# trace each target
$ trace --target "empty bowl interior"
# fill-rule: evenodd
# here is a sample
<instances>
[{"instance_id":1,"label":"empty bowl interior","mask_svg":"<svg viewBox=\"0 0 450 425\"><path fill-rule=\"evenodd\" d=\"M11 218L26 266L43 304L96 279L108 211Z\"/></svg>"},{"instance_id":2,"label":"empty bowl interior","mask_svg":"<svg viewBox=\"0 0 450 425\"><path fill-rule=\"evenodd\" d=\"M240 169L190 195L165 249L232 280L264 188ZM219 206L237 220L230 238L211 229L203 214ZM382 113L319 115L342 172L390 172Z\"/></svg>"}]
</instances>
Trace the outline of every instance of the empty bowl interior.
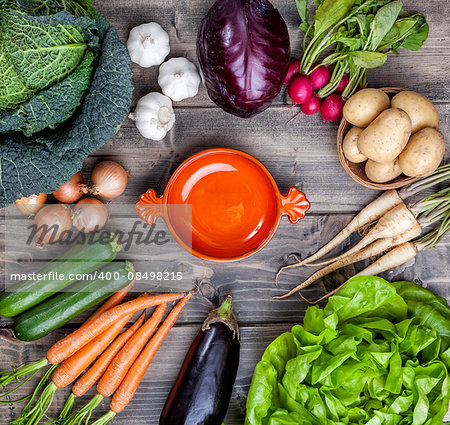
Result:
<instances>
[{"instance_id":1,"label":"empty bowl interior","mask_svg":"<svg viewBox=\"0 0 450 425\"><path fill-rule=\"evenodd\" d=\"M276 192L270 179L259 165L244 156L230 152L216 151L195 157L180 167L174 176L168 189L168 219L173 229L180 239L198 253L211 258L224 259L236 258L256 249L266 242L276 224L278 211Z\"/></svg>"}]
</instances>

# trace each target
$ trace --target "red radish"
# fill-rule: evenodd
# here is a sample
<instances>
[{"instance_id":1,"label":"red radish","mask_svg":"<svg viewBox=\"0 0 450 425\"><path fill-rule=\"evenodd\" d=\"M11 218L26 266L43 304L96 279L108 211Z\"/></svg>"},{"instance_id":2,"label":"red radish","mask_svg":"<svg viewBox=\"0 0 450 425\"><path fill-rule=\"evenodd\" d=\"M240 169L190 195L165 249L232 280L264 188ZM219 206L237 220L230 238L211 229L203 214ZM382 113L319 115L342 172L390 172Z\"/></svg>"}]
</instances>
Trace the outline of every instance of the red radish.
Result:
<instances>
[{"instance_id":1,"label":"red radish","mask_svg":"<svg viewBox=\"0 0 450 425\"><path fill-rule=\"evenodd\" d=\"M291 80L288 87L288 93L291 99L297 104L302 104L306 102L310 98L312 94L312 86L311 81L309 77L305 75L295 75Z\"/></svg>"},{"instance_id":2,"label":"red radish","mask_svg":"<svg viewBox=\"0 0 450 425\"><path fill-rule=\"evenodd\" d=\"M309 99L303 104L301 106L301 110L304 114L308 115L312 115L317 113L319 110L321 105L321 101L319 97L316 93L313 93Z\"/></svg>"},{"instance_id":3,"label":"red radish","mask_svg":"<svg viewBox=\"0 0 450 425\"><path fill-rule=\"evenodd\" d=\"M332 94L325 99L322 103L320 108L320 112L325 122L326 121L335 121L341 118L344 104L344 101L340 95L336 94Z\"/></svg>"},{"instance_id":4,"label":"red radish","mask_svg":"<svg viewBox=\"0 0 450 425\"><path fill-rule=\"evenodd\" d=\"M309 76L311 80L313 89L318 90L325 86L328 82L330 78L330 73L329 69L325 65L321 65L312 72Z\"/></svg>"},{"instance_id":5,"label":"red radish","mask_svg":"<svg viewBox=\"0 0 450 425\"><path fill-rule=\"evenodd\" d=\"M300 61L297 59L292 59L290 62L287 74L284 81L284 84L289 84L289 83L293 77L295 75L299 73L300 65Z\"/></svg>"},{"instance_id":6,"label":"red radish","mask_svg":"<svg viewBox=\"0 0 450 425\"><path fill-rule=\"evenodd\" d=\"M348 84L349 80L349 74L344 74L338 86L335 91L338 93L342 93L345 89Z\"/></svg>"}]
</instances>

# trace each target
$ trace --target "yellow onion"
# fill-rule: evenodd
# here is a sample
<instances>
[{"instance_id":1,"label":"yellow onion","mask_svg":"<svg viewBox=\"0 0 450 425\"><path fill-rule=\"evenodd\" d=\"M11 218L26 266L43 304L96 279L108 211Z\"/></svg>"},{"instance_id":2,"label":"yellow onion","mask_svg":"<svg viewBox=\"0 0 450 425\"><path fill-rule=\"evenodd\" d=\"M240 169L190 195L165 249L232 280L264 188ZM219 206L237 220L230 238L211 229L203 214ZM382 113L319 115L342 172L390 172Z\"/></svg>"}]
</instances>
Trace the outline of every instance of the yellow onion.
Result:
<instances>
[{"instance_id":1,"label":"yellow onion","mask_svg":"<svg viewBox=\"0 0 450 425\"><path fill-rule=\"evenodd\" d=\"M63 184L59 187L57 191L53 192L53 196L60 202L69 204L74 203L80 199L83 194L84 179L83 178L82 173L78 172L73 175L69 181Z\"/></svg>"},{"instance_id":2,"label":"yellow onion","mask_svg":"<svg viewBox=\"0 0 450 425\"><path fill-rule=\"evenodd\" d=\"M53 205L48 205L39 210L34 219L36 235L36 245L41 246L46 243L59 241L63 237L65 232L70 230L72 226L72 221L70 209L69 207L63 204L51 204Z\"/></svg>"},{"instance_id":3,"label":"yellow onion","mask_svg":"<svg viewBox=\"0 0 450 425\"><path fill-rule=\"evenodd\" d=\"M92 186L89 191L90 192L95 195L99 195L106 198L115 198L123 193L127 185L127 181L129 176L126 170L119 164L113 161L103 161L95 166L92 172L91 178Z\"/></svg>"},{"instance_id":4,"label":"yellow onion","mask_svg":"<svg viewBox=\"0 0 450 425\"><path fill-rule=\"evenodd\" d=\"M15 201L15 204L19 211L26 215L33 215L46 203L47 199L47 195L45 193L41 193L38 195L33 194L27 197L23 197L20 199Z\"/></svg>"},{"instance_id":5,"label":"yellow onion","mask_svg":"<svg viewBox=\"0 0 450 425\"><path fill-rule=\"evenodd\" d=\"M74 226L81 232L88 233L102 229L108 220L108 213L106 207L101 200L92 197L88 197L80 200L74 208L72 216Z\"/></svg>"}]
</instances>

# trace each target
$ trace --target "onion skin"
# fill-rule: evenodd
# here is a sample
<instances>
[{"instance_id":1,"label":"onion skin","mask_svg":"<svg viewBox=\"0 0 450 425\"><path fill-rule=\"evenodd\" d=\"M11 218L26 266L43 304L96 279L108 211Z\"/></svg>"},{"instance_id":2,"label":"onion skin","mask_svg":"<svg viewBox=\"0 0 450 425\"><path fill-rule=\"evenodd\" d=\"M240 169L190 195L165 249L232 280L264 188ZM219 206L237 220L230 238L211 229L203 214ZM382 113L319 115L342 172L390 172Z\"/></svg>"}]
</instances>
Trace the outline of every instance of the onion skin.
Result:
<instances>
[{"instance_id":1,"label":"onion skin","mask_svg":"<svg viewBox=\"0 0 450 425\"><path fill-rule=\"evenodd\" d=\"M228 113L244 118L248 118L267 109L280 92L289 68L290 54L290 45L288 29L278 10L267 0L217 0L208 12L200 26L197 42L197 55L208 93L211 100Z\"/></svg>"},{"instance_id":2,"label":"onion skin","mask_svg":"<svg viewBox=\"0 0 450 425\"><path fill-rule=\"evenodd\" d=\"M105 198L115 198L121 195L127 187L127 181L129 176L126 170L119 164L113 161L103 161L96 165L93 170L91 176L91 181L93 186L89 191L95 195L99 195Z\"/></svg>"},{"instance_id":3,"label":"onion skin","mask_svg":"<svg viewBox=\"0 0 450 425\"><path fill-rule=\"evenodd\" d=\"M73 220L73 224L81 233L88 233L102 229L108 220L108 214L107 209L103 202L96 198L89 197L80 200L74 208L72 214Z\"/></svg>"},{"instance_id":4,"label":"onion skin","mask_svg":"<svg viewBox=\"0 0 450 425\"><path fill-rule=\"evenodd\" d=\"M59 187L57 191L53 192L53 196L59 201L68 204L77 202L83 194L83 190L82 190L84 183L84 179L81 173L78 172L73 175L69 181L63 184Z\"/></svg>"},{"instance_id":5,"label":"onion skin","mask_svg":"<svg viewBox=\"0 0 450 425\"><path fill-rule=\"evenodd\" d=\"M55 242L61 239L65 232L71 229L72 225L72 220L70 210L70 208L64 204L52 204L41 208L35 216L34 221L36 228L36 246L41 246L46 243Z\"/></svg>"},{"instance_id":6,"label":"onion skin","mask_svg":"<svg viewBox=\"0 0 450 425\"><path fill-rule=\"evenodd\" d=\"M41 193L38 195L33 194L28 197L23 197L20 199L15 201L15 204L19 211L26 215L32 215L37 213L42 206L46 203L47 199L47 194Z\"/></svg>"}]
</instances>

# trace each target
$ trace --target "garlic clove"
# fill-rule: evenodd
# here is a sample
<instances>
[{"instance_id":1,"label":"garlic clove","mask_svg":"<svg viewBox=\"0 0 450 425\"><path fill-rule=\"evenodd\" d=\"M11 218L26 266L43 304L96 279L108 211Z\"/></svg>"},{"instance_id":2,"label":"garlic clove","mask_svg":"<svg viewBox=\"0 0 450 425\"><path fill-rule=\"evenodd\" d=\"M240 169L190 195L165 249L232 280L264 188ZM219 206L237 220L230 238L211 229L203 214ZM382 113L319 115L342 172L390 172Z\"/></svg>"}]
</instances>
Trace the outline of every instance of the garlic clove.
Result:
<instances>
[{"instance_id":1,"label":"garlic clove","mask_svg":"<svg viewBox=\"0 0 450 425\"><path fill-rule=\"evenodd\" d=\"M170 51L169 34L158 24L154 22L153 23L143 24L131 29L127 43L127 47L132 61L143 67L149 67L162 64Z\"/></svg>"},{"instance_id":2,"label":"garlic clove","mask_svg":"<svg viewBox=\"0 0 450 425\"><path fill-rule=\"evenodd\" d=\"M169 97L174 101L180 101L187 98L193 97L197 95L201 79L196 67L194 64L185 58L173 58L162 64L159 71L158 82L164 94Z\"/></svg>"}]
</instances>

